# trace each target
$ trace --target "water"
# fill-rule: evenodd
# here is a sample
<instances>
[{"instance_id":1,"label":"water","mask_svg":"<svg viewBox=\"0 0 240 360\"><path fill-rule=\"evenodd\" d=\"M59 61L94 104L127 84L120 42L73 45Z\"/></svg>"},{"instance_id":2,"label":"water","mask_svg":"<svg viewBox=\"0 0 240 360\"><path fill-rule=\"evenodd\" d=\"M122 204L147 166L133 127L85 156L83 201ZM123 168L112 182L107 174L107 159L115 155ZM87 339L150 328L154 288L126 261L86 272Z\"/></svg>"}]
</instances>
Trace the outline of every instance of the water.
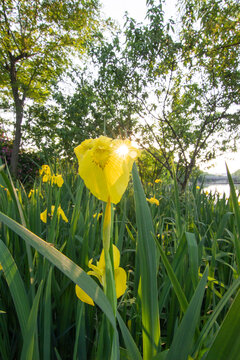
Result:
<instances>
[{"instance_id":1,"label":"water","mask_svg":"<svg viewBox=\"0 0 240 360\"><path fill-rule=\"evenodd\" d=\"M214 184L210 183L212 184L206 184L203 189L206 193L207 190L209 194L211 192L213 193L218 192L222 197L225 192L225 196L228 197L229 197L230 193L230 188L229 184ZM240 191L240 184L235 184L235 185L236 192L237 196Z\"/></svg>"}]
</instances>

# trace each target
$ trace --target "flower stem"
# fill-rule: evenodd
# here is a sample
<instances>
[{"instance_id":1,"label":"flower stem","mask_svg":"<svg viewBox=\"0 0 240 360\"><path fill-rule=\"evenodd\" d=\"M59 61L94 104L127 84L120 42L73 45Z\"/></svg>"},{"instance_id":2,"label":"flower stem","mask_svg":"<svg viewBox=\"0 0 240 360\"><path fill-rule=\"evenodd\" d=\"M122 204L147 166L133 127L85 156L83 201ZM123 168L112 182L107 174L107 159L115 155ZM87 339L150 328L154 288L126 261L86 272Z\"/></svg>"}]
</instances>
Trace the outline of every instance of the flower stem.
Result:
<instances>
[{"instance_id":1,"label":"flower stem","mask_svg":"<svg viewBox=\"0 0 240 360\"><path fill-rule=\"evenodd\" d=\"M115 316L116 314L117 301L116 298L116 292L114 276L114 270L113 261L111 261L112 245L110 240L111 234L111 205L110 198L109 198L106 206L104 218L103 229L103 245L105 257L105 277L103 285L104 286L104 290L112 306Z\"/></svg>"}]
</instances>

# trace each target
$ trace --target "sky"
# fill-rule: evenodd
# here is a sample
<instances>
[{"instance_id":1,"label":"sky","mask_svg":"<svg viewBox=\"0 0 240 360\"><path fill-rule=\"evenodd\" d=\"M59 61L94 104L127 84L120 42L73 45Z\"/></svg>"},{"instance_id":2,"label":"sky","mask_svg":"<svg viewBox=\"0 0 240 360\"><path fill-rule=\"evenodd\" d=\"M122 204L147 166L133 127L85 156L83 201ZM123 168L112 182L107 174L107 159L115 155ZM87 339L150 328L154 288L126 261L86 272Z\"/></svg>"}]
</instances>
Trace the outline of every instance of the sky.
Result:
<instances>
[{"instance_id":1,"label":"sky","mask_svg":"<svg viewBox=\"0 0 240 360\"><path fill-rule=\"evenodd\" d=\"M126 10L130 16L137 20L138 23L144 21L147 9L146 4L146 0L100 0L103 5L102 10L106 16L115 19L120 25L124 25L124 15ZM166 0L165 10L169 18L176 13L175 6L177 0Z\"/></svg>"},{"instance_id":2,"label":"sky","mask_svg":"<svg viewBox=\"0 0 240 360\"><path fill-rule=\"evenodd\" d=\"M110 17L116 21L117 21L120 26L123 26L124 22L124 16L125 12L128 12L128 15L134 18L138 22L143 22L146 14L146 0L101 0L102 5L103 3L102 12L106 17ZM235 172L236 170L240 169L240 151L239 149L237 153L227 153L210 162L205 165L200 166L201 170L207 171L214 174L226 174L226 168L225 164L226 162L231 173ZM169 18L176 15L176 7L175 9L176 0L167 0L164 9L165 11L165 15ZM240 150L240 144L239 145Z\"/></svg>"}]
</instances>

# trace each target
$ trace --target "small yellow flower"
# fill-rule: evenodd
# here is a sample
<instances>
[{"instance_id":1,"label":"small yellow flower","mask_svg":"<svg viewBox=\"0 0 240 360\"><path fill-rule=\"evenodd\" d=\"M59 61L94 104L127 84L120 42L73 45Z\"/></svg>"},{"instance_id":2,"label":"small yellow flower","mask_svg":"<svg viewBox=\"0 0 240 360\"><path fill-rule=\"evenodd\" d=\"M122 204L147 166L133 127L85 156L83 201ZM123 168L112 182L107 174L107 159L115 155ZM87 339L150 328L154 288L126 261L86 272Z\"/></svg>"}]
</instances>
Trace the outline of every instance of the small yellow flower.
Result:
<instances>
[{"instance_id":1,"label":"small yellow flower","mask_svg":"<svg viewBox=\"0 0 240 360\"><path fill-rule=\"evenodd\" d=\"M159 183L163 181L161 179L157 179L156 178L155 183Z\"/></svg>"},{"instance_id":2,"label":"small yellow flower","mask_svg":"<svg viewBox=\"0 0 240 360\"><path fill-rule=\"evenodd\" d=\"M114 273L116 292L116 297L118 298L124 294L126 290L127 285L126 284L127 276L125 270L119 266L120 262L120 253L117 247L113 244L113 255L114 269ZM105 259L104 250L102 250L99 261L96 266L92 264L93 259L89 260L88 267L92 269L86 273L97 278L103 287L105 283ZM75 287L76 294L79 299L84 302L94 306L93 300L77 285Z\"/></svg>"},{"instance_id":3,"label":"small yellow flower","mask_svg":"<svg viewBox=\"0 0 240 360\"><path fill-rule=\"evenodd\" d=\"M54 185L52 184L57 184L58 187L62 187L62 186L64 182L64 179L63 181L62 175L53 175L51 178L51 184Z\"/></svg>"},{"instance_id":4,"label":"small yellow flower","mask_svg":"<svg viewBox=\"0 0 240 360\"><path fill-rule=\"evenodd\" d=\"M148 186L151 186L154 185L150 182L148 182Z\"/></svg>"},{"instance_id":5,"label":"small yellow flower","mask_svg":"<svg viewBox=\"0 0 240 360\"><path fill-rule=\"evenodd\" d=\"M60 215L64 221L67 222L68 222L68 220L65 214L60 205L59 206L57 210L57 215L59 219ZM46 208L45 211L43 211L40 215L40 219L45 223L47 223L47 210ZM51 205L51 214L48 214L49 216L53 216L55 208L54 204L52 207Z\"/></svg>"},{"instance_id":6,"label":"small yellow flower","mask_svg":"<svg viewBox=\"0 0 240 360\"><path fill-rule=\"evenodd\" d=\"M42 165L42 167L39 171L40 176L44 174L52 176L51 175L51 170L49 166L47 165Z\"/></svg>"},{"instance_id":7,"label":"small yellow flower","mask_svg":"<svg viewBox=\"0 0 240 360\"><path fill-rule=\"evenodd\" d=\"M75 153L77 157L79 166L78 170L79 174L83 179L87 188L91 191L92 194L100 200L107 202L110 197L110 202L115 204L119 202L127 187L133 163L139 155L139 150L133 147L129 140L114 140L105 136L100 136L99 138L86 140L74 149Z\"/></svg>"},{"instance_id":8,"label":"small yellow flower","mask_svg":"<svg viewBox=\"0 0 240 360\"><path fill-rule=\"evenodd\" d=\"M196 189L199 190L200 188L200 186L196 186Z\"/></svg>"},{"instance_id":9,"label":"small yellow flower","mask_svg":"<svg viewBox=\"0 0 240 360\"><path fill-rule=\"evenodd\" d=\"M0 271L4 269L3 268L0 262Z\"/></svg>"},{"instance_id":10,"label":"small yellow flower","mask_svg":"<svg viewBox=\"0 0 240 360\"><path fill-rule=\"evenodd\" d=\"M154 197L156 196L152 197L148 199L149 198L146 199L149 203L154 204L158 206L159 206L159 200Z\"/></svg>"}]
</instances>

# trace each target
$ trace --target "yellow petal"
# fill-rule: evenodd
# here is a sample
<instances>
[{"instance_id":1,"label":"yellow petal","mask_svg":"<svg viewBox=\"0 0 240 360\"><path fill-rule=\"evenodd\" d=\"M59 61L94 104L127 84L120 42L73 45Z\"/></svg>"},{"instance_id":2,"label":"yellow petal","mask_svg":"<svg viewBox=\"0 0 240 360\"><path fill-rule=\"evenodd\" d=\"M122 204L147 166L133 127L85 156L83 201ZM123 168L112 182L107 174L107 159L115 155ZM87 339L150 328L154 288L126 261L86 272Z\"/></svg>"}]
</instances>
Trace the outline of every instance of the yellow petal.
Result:
<instances>
[{"instance_id":1,"label":"yellow petal","mask_svg":"<svg viewBox=\"0 0 240 360\"><path fill-rule=\"evenodd\" d=\"M47 209L40 214L40 218L45 224L47 221Z\"/></svg>"},{"instance_id":2,"label":"yellow petal","mask_svg":"<svg viewBox=\"0 0 240 360\"><path fill-rule=\"evenodd\" d=\"M43 182L47 182L51 180L51 175L49 174L45 174L42 179Z\"/></svg>"},{"instance_id":3,"label":"yellow petal","mask_svg":"<svg viewBox=\"0 0 240 360\"><path fill-rule=\"evenodd\" d=\"M128 163L124 160L115 155L109 159L109 161L104 170L104 173L106 180L108 191L108 193L110 197L110 201L115 204L117 204L121 199L128 185L129 180L130 176L130 172L129 168Z\"/></svg>"},{"instance_id":4,"label":"yellow petal","mask_svg":"<svg viewBox=\"0 0 240 360\"><path fill-rule=\"evenodd\" d=\"M100 269L102 269L102 271L105 271L105 260L104 249L103 249L100 256L99 262L97 262L97 267Z\"/></svg>"},{"instance_id":5,"label":"yellow petal","mask_svg":"<svg viewBox=\"0 0 240 360\"><path fill-rule=\"evenodd\" d=\"M120 261L120 252L118 248L113 244L112 247L113 245L113 255L114 269L117 269L119 267Z\"/></svg>"},{"instance_id":6,"label":"yellow petal","mask_svg":"<svg viewBox=\"0 0 240 360\"><path fill-rule=\"evenodd\" d=\"M95 271L88 271L87 274L93 276L97 277L97 278L102 285L103 283L103 278L102 274L99 273Z\"/></svg>"},{"instance_id":7,"label":"yellow petal","mask_svg":"<svg viewBox=\"0 0 240 360\"><path fill-rule=\"evenodd\" d=\"M84 141L81 144L75 148L74 151L78 159L78 161L80 161L85 153L86 153L87 150L91 149L93 144L93 140L92 139L88 139Z\"/></svg>"},{"instance_id":8,"label":"yellow petal","mask_svg":"<svg viewBox=\"0 0 240 360\"><path fill-rule=\"evenodd\" d=\"M39 171L40 176L41 175L44 174L52 176L51 175L51 170L49 166L47 165L42 165L42 167Z\"/></svg>"},{"instance_id":9,"label":"yellow petal","mask_svg":"<svg viewBox=\"0 0 240 360\"><path fill-rule=\"evenodd\" d=\"M112 246L113 248L113 255L114 269L117 269L119 267L120 261L120 252L118 248L113 244ZM97 262L97 266L99 269L103 269L105 272L105 259L104 250L103 248L101 255L100 254L100 259L98 263Z\"/></svg>"},{"instance_id":10,"label":"yellow petal","mask_svg":"<svg viewBox=\"0 0 240 360\"><path fill-rule=\"evenodd\" d=\"M75 291L77 296L81 301L93 306L94 306L94 303L91 297L77 285L75 287Z\"/></svg>"},{"instance_id":11,"label":"yellow petal","mask_svg":"<svg viewBox=\"0 0 240 360\"><path fill-rule=\"evenodd\" d=\"M81 162L79 162L79 168L78 170L79 174L82 178L83 179L86 186L91 192L92 194L100 200L107 202L109 195L109 193L105 175L101 167L96 164L93 159L93 155L92 150L89 150L82 158Z\"/></svg>"},{"instance_id":12,"label":"yellow petal","mask_svg":"<svg viewBox=\"0 0 240 360\"><path fill-rule=\"evenodd\" d=\"M62 217L62 219L66 222L68 222L68 220L65 214L60 205L59 206L57 211L57 215Z\"/></svg>"},{"instance_id":13,"label":"yellow petal","mask_svg":"<svg viewBox=\"0 0 240 360\"><path fill-rule=\"evenodd\" d=\"M56 178L56 183L58 187L62 187L62 186L64 182L63 177L62 179L62 175L57 175Z\"/></svg>"},{"instance_id":14,"label":"yellow petal","mask_svg":"<svg viewBox=\"0 0 240 360\"><path fill-rule=\"evenodd\" d=\"M127 286L126 283L127 277L126 272L123 268L119 267L118 268L114 270L115 283L116 289L116 297L118 298L124 294L126 290Z\"/></svg>"},{"instance_id":15,"label":"yellow petal","mask_svg":"<svg viewBox=\"0 0 240 360\"><path fill-rule=\"evenodd\" d=\"M154 204L158 206L159 206L159 200L155 198L155 195L154 197L147 199L149 198L146 199L149 203Z\"/></svg>"},{"instance_id":16,"label":"yellow petal","mask_svg":"<svg viewBox=\"0 0 240 360\"><path fill-rule=\"evenodd\" d=\"M101 283L102 281L102 277L104 273L105 269L105 261L104 264L104 268L100 268L102 267L98 266L99 262L98 264L97 262L97 266L93 265L92 262L93 259L91 259L88 264L88 267L92 269L94 271L89 271L88 273L89 275L93 275L97 277Z\"/></svg>"}]
</instances>

